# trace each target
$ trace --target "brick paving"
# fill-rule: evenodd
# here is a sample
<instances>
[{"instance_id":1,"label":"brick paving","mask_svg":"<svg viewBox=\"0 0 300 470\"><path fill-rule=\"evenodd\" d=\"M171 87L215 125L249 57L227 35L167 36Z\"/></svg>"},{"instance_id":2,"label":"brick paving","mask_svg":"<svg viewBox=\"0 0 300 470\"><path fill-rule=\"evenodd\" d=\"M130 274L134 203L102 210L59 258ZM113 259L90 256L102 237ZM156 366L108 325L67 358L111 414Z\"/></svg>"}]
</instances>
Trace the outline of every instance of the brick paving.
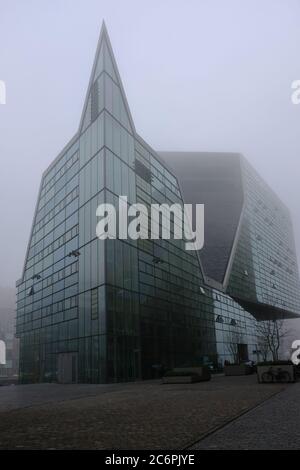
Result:
<instances>
[{"instance_id":1,"label":"brick paving","mask_svg":"<svg viewBox=\"0 0 300 470\"><path fill-rule=\"evenodd\" d=\"M215 433L205 438L191 448L192 449L223 450L221 449L238 450L293 450L300 450L300 382L296 384L290 385L282 393L278 394L249 412L245 414Z\"/></svg>"},{"instance_id":2,"label":"brick paving","mask_svg":"<svg viewBox=\"0 0 300 470\"><path fill-rule=\"evenodd\" d=\"M295 387L281 384L261 385L257 383L256 376L228 377L215 376L210 382L180 385L163 385L158 381L123 384L101 385L70 385L44 384L0 388L0 449L166 449L182 449L188 447L209 433L288 387Z\"/></svg>"}]
</instances>

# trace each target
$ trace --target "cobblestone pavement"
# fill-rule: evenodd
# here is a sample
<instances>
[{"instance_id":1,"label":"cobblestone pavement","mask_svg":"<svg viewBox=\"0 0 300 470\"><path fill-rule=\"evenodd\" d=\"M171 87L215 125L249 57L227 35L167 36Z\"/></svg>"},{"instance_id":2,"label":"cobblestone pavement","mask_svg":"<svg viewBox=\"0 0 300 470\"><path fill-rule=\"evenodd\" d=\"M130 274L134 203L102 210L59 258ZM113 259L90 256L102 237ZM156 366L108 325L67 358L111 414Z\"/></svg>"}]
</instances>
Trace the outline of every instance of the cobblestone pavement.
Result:
<instances>
[{"instance_id":1,"label":"cobblestone pavement","mask_svg":"<svg viewBox=\"0 0 300 470\"><path fill-rule=\"evenodd\" d=\"M88 397L110 392L121 388L132 387L136 384L130 383L118 384L87 384L65 385L61 385L53 383L49 384L44 383L42 384L38 384L14 386L14 385L0 387L0 412L22 408L49 403L54 403L62 401Z\"/></svg>"},{"instance_id":2,"label":"cobblestone pavement","mask_svg":"<svg viewBox=\"0 0 300 470\"><path fill-rule=\"evenodd\" d=\"M209 432L223 425L277 393L285 389L286 385L276 384L264 386L257 383L255 376L229 377L214 376L210 382L180 385L163 385L157 381L124 384L102 385L62 385L52 384L30 385L0 388L0 449L121 449L181 449L191 445Z\"/></svg>"},{"instance_id":3,"label":"cobblestone pavement","mask_svg":"<svg viewBox=\"0 0 300 470\"><path fill-rule=\"evenodd\" d=\"M249 450L260 449L277 450L300 449L300 382L294 384L290 384L286 390L255 408L213 434L205 438L190 449L218 449Z\"/></svg>"}]
</instances>

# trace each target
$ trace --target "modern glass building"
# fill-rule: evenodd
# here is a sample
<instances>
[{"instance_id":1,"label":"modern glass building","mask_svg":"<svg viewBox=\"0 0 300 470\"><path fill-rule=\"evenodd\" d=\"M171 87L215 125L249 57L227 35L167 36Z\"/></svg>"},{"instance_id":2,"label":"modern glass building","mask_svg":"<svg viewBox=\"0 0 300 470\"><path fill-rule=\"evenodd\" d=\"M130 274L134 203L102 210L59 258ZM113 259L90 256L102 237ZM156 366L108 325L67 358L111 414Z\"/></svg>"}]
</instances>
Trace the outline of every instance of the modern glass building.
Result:
<instances>
[{"instance_id":1,"label":"modern glass building","mask_svg":"<svg viewBox=\"0 0 300 470\"><path fill-rule=\"evenodd\" d=\"M163 152L162 156L174 169L182 186L185 201L193 203L200 200L205 204L206 211L205 228L205 245L201 253L201 258L206 275L219 282L227 293L259 320L265 320L277 318L293 318L300 313L299 277L291 218L288 210L273 191L251 166L242 155L225 153L205 153Z\"/></svg>"},{"instance_id":2,"label":"modern glass building","mask_svg":"<svg viewBox=\"0 0 300 470\"><path fill-rule=\"evenodd\" d=\"M189 366L210 363L216 365L232 357L232 343L236 345L240 359L256 359L257 341L253 306L266 303L272 311L278 311L278 303L265 301L271 290L266 287L260 259L262 249L249 248L248 240L256 233L256 220L261 214L252 211L256 194L251 182L256 176L246 164L243 174L247 174L249 201L243 196L243 216L247 221L246 228L241 227L237 238L237 225L242 226L237 207L223 249L218 244L220 259L214 253L215 261L207 264L210 255L204 250L203 265L197 251L185 251L184 240L99 240L96 236L96 208L102 202L117 204L118 195L127 195L129 203L142 203L148 207L153 203L166 204L189 202L182 175L172 170L167 162L144 142L135 129L105 26L101 32L78 132L43 174L22 276L17 283L17 334L20 339L20 377L23 382L47 381L100 383L152 378L159 367ZM280 301L292 302L290 295L284 295L277 281ZM291 278L297 283L297 264L292 273L286 273L287 284ZM226 283L221 278L222 268L227 256ZM268 237L268 225L262 220L261 233ZM299 304L296 296L292 307L285 310L295 313ZM263 204L270 205L264 193L260 196ZM272 251L269 243L268 253L263 256L263 264ZM236 247L229 249L230 235ZM293 251L292 231L291 239L286 242ZM196 203L207 203L201 196ZM244 183L238 194L246 192ZM287 253L289 257L295 261L295 254ZM215 264L218 273L211 271ZM199 178L198 186L201 190L202 182Z\"/></svg>"}]
</instances>

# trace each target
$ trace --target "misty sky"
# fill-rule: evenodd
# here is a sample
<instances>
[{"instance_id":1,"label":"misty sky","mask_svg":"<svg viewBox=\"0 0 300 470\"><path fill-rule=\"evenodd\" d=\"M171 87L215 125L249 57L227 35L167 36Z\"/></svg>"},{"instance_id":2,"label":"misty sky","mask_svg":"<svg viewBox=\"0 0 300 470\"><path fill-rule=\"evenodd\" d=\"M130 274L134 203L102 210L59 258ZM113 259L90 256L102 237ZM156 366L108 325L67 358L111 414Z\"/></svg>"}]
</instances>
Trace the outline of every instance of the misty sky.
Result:
<instances>
[{"instance_id":1,"label":"misty sky","mask_svg":"<svg viewBox=\"0 0 300 470\"><path fill-rule=\"evenodd\" d=\"M155 150L222 151L242 152L289 207L293 216L297 248L300 253L300 219L298 206L300 201L300 107L291 103L291 82L300 78L300 27L300 0L180 0L0 0L0 80L5 80L7 88L7 104L0 106L0 154L1 158L0 187L1 236L0 251L0 285L11 286L20 277L42 173L77 130L101 25L105 19L137 131Z\"/></svg>"}]
</instances>

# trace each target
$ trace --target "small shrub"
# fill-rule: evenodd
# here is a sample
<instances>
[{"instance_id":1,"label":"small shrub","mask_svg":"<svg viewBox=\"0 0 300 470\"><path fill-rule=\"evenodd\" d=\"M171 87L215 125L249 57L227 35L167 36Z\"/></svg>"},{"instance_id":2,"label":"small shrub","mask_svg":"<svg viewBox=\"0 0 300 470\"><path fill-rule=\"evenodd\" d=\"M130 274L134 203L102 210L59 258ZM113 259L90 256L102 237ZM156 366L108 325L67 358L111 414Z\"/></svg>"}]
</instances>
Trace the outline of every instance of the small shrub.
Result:
<instances>
[{"instance_id":1,"label":"small shrub","mask_svg":"<svg viewBox=\"0 0 300 470\"><path fill-rule=\"evenodd\" d=\"M289 360L280 360L276 361L269 361L261 362L257 363L257 366L272 366L289 365L293 365L293 363Z\"/></svg>"}]
</instances>

